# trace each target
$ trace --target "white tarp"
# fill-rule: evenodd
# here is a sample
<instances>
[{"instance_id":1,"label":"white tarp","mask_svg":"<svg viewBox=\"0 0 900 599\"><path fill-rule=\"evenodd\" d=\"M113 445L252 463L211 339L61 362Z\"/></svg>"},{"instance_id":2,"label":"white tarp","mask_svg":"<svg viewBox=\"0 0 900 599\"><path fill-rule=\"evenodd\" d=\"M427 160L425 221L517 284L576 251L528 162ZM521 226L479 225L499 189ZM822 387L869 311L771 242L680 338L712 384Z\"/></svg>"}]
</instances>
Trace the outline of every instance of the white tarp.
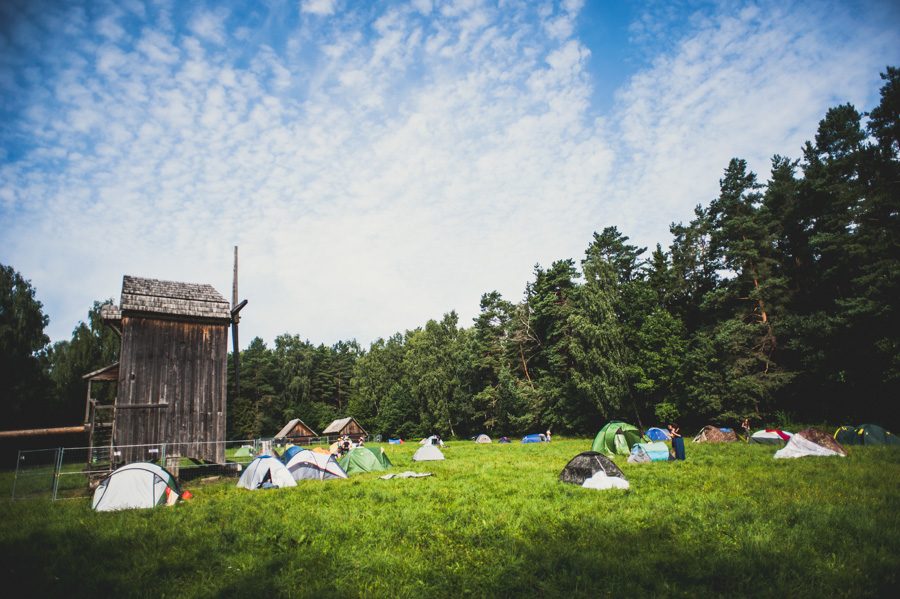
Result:
<instances>
[{"instance_id":1,"label":"white tarp","mask_svg":"<svg viewBox=\"0 0 900 599\"><path fill-rule=\"evenodd\" d=\"M264 455L256 458L247 465L237 484L238 487L255 490L260 486L267 477L267 473L272 484L280 488L285 487L295 487L296 483L287 467L279 460L269 455Z\"/></svg>"},{"instance_id":2,"label":"white tarp","mask_svg":"<svg viewBox=\"0 0 900 599\"><path fill-rule=\"evenodd\" d=\"M425 461L444 460L445 458L443 454L437 446L433 445L424 445L416 451L412 458L413 461Z\"/></svg>"},{"instance_id":3,"label":"white tarp","mask_svg":"<svg viewBox=\"0 0 900 599\"><path fill-rule=\"evenodd\" d=\"M842 454L825 447L819 445L799 435L793 435L784 448L780 449L774 454L774 458L778 459L783 458L795 458L809 456L839 456L844 457Z\"/></svg>"},{"instance_id":4,"label":"white tarp","mask_svg":"<svg viewBox=\"0 0 900 599\"><path fill-rule=\"evenodd\" d=\"M286 466L294 480L324 480L338 478L347 478L347 474L340 466L332 454L327 455L314 452L310 450L303 450L294 454L288 462Z\"/></svg>"},{"instance_id":5,"label":"white tarp","mask_svg":"<svg viewBox=\"0 0 900 599\"><path fill-rule=\"evenodd\" d=\"M443 441L439 439L438 435L433 435L422 440L418 443L421 445L438 445L443 446Z\"/></svg>"},{"instance_id":6,"label":"white tarp","mask_svg":"<svg viewBox=\"0 0 900 599\"><path fill-rule=\"evenodd\" d=\"M598 470L592 477L586 479L582 485L585 488L601 490L612 489L629 489L630 485L628 481L622 478L616 476L610 477L605 474L602 470Z\"/></svg>"},{"instance_id":7,"label":"white tarp","mask_svg":"<svg viewBox=\"0 0 900 599\"><path fill-rule=\"evenodd\" d=\"M153 463L132 463L117 469L99 484L93 496L92 507L97 511L109 511L139 508L151 508L167 502L166 488L170 488L170 495L175 493L174 482L168 471Z\"/></svg>"}]
</instances>

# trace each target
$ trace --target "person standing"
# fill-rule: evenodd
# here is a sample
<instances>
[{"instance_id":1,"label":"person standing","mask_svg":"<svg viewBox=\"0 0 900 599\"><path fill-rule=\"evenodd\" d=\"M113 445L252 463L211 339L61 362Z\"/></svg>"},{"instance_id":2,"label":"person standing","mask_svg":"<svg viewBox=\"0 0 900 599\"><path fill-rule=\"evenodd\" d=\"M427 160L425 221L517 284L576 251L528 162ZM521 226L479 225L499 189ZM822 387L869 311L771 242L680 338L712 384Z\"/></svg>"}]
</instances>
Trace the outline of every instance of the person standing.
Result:
<instances>
[{"instance_id":1,"label":"person standing","mask_svg":"<svg viewBox=\"0 0 900 599\"><path fill-rule=\"evenodd\" d=\"M749 442L750 436L750 423L748 418L744 418L741 425L745 433L745 437L747 442Z\"/></svg>"},{"instance_id":2,"label":"person standing","mask_svg":"<svg viewBox=\"0 0 900 599\"><path fill-rule=\"evenodd\" d=\"M669 433L671 438L672 448L675 453L676 460L685 460L684 440L680 433L680 429L677 424L671 423L668 426Z\"/></svg>"}]
</instances>

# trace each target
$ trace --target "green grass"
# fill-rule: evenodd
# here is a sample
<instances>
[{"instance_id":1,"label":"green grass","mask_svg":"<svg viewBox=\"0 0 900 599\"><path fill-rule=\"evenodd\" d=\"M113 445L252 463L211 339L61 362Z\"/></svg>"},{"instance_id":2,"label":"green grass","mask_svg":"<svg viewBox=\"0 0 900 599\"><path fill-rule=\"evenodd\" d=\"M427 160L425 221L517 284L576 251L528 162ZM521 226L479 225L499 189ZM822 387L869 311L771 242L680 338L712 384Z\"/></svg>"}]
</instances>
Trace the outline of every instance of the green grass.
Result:
<instances>
[{"instance_id":1,"label":"green grass","mask_svg":"<svg viewBox=\"0 0 900 599\"><path fill-rule=\"evenodd\" d=\"M850 457L773 460L774 447L753 445L687 445L687 462L631 465L617 459L632 484L629 491L591 491L556 481L568 458L589 447L590 440L555 440L549 444L478 445L463 441L447 443L444 462L413 463L410 458L419 445L384 446L397 471L433 471L431 478L379 480L378 472L330 482L304 481L297 488L250 492L235 488L233 480L188 487L196 498L172 508L114 513L92 513L87 500L0 502L0 544L7 580L27 581L27 595L194 597L247 596L516 596L534 592L550 596L632 596L652 594L883 596L892 594L900 569L900 450L881 448L850 448Z\"/></svg>"}]
</instances>

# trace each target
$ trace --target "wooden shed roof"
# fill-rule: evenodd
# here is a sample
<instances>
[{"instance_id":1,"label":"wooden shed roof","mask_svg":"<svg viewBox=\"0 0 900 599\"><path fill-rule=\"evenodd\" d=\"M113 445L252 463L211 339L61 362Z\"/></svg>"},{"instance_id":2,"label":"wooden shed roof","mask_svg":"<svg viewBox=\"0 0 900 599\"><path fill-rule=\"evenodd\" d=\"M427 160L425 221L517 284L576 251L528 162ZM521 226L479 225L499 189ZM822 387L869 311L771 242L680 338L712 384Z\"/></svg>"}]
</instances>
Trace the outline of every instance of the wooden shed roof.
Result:
<instances>
[{"instance_id":1,"label":"wooden shed roof","mask_svg":"<svg viewBox=\"0 0 900 599\"><path fill-rule=\"evenodd\" d=\"M86 374L81 377L85 380L108 381L114 381L118 380L119 366L119 361Z\"/></svg>"},{"instance_id":2,"label":"wooden shed roof","mask_svg":"<svg viewBox=\"0 0 900 599\"><path fill-rule=\"evenodd\" d=\"M211 319L231 320L231 309L229 303L210 284L184 283L137 277L125 275L123 279L121 306L121 313L132 311L138 312Z\"/></svg>"},{"instance_id":3,"label":"wooden shed roof","mask_svg":"<svg viewBox=\"0 0 900 599\"><path fill-rule=\"evenodd\" d=\"M351 421L355 422L360 429L364 431L363 426L362 428L356 420L352 417L347 417L347 418L336 420L331 423L322 433L324 435L341 432Z\"/></svg>"},{"instance_id":4,"label":"wooden shed roof","mask_svg":"<svg viewBox=\"0 0 900 599\"><path fill-rule=\"evenodd\" d=\"M290 420L285 426L274 438L278 439L286 437L296 426L298 424L300 424L311 432L313 434L310 436L318 436L313 429L305 424L303 421L298 418Z\"/></svg>"}]
</instances>

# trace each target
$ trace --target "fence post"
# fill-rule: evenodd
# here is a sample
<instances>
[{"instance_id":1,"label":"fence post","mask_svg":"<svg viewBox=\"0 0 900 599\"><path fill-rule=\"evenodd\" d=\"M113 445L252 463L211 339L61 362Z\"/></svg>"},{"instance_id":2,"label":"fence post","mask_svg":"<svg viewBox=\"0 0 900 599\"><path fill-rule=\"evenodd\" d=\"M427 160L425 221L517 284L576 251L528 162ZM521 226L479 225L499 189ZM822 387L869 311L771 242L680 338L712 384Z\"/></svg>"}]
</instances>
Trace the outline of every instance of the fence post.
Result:
<instances>
[{"instance_id":1,"label":"fence post","mask_svg":"<svg viewBox=\"0 0 900 599\"><path fill-rule=\"evenodd\" d=\"M15 500L15 494L16 484L18 477L19 471L19 467L23 457L22 454L22 450L18 450L17 454L16 469L12 487L12 499Z\"/></svg>"},{"instance_id":2,"label":"fence post","mask_svg":"<svg viewBox=\"0 0 900 599\"><path fill-rule=\"evenodd\" d=\"M52 499L54 502L57 498L59 478L60 476L62 465L64 450L64 448L57 448L56 461L54 471L53 485L52 492Z\"/></svg>"}]
</instances>

